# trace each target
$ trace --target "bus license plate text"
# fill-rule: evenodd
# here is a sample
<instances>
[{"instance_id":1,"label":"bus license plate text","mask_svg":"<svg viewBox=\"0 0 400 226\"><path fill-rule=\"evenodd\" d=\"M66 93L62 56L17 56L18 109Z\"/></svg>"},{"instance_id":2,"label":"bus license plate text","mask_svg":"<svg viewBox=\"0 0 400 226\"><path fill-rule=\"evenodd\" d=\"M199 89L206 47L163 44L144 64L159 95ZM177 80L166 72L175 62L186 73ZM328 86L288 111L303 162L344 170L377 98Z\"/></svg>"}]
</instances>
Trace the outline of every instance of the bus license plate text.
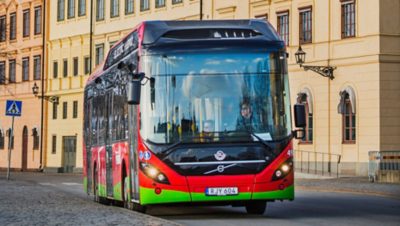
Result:
<instances>
[{"instance_id":1,"label":"bus license plate text","mask_svg":"<svg viewBox=\"0 0 400 226\"><path fill-rule=\"evenodd\" d=\"M221 196L234 195L238 195L238 188L236 187L213 187L211 188L207 188L205 192L206 195L211 196Z\"/></svg>"}]
</instances>

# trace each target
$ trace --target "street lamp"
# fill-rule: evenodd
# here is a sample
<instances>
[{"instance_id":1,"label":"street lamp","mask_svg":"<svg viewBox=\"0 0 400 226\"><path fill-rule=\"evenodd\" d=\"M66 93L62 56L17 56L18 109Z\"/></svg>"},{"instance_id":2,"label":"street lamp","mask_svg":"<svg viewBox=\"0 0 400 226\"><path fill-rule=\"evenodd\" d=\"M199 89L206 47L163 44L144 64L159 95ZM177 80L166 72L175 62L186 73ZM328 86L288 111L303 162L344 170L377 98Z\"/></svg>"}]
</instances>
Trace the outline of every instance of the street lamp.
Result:
<instances>
[{"instance_id":1,"label":"street lamp","mask_svg":"<svg viewBox=\"0 0 400 226\"><path fill-rule=\"evenodd\" d=\"M35 81L33 88L32 86L32 91L36 98L37 97L43 99L50 102L54 104L58 104L59 102L59 97L57 96L52 96L42 95L44 96L38 95L39 91L39 87L37 85Z\"/></svg>"},{"instance_id":2,"label":"street lamp","mask_svg":"<svg viewBox=\"0 0 400 226\"><path fill-rule=\"evenodd\" d=\"M305 61L306 54L302 49L300 45L296 53L295 54L296 63L300 65L299 66L304 68L305 71L310 70L311 70L323 76L323 77L327 77L331 79L332 80L334 79L333 72L336 68L337 67L327 66L318 66L306 65L302 65L306 62Z\"/></svg>"}]
</instances>

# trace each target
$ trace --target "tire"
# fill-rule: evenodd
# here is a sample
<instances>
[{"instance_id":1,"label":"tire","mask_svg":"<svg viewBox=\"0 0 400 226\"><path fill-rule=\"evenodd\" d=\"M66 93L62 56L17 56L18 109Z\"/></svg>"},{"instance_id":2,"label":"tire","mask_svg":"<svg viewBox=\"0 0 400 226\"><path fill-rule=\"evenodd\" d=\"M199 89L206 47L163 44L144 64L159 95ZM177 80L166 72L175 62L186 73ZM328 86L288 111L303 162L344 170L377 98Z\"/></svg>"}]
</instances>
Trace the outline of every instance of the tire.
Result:
<instances>
[{"instance_id":1,"label":"tire","mask_svg":"<svg viewBox=\"0 0 400 226\"><path fill-rule=\"evenodd\" d=\"M246 210L248 214L252 214L263 215L266 209L267 203L264 201L254 201L247 203L245 206Z\"/></svg>"}]
</instances>

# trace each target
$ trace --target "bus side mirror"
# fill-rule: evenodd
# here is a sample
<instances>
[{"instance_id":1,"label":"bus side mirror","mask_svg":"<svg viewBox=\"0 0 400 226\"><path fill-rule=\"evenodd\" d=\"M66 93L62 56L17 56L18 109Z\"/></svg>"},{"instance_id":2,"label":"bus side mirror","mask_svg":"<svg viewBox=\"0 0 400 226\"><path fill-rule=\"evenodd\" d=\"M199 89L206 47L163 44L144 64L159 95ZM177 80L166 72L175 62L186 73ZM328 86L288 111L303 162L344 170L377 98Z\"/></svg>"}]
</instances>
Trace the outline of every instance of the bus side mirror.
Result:
<instances>
[{"instance_id":1,"label":"bus side mirror","mask_svg":"<svg viewBox=\"0 0 400 226\"><path fill-rule=\"evenodd\" d=\"M127 93L127 103L130 105L136 105L140 104L141 83L141 80L137 79L136 79L128 82Z\"/></svg>"},{"instance_id":2,"label":"bus side mirror","mask_svg":"<svg viewBox=\"0 0 400 226\"><path fill-rule=\"evenodd\" d=\"M302 128L306 127L306 116L305 105L301 104L295 104L294 107L295 126L295 127L300 128Z\"/></svg>"},{"instance_id":3,"label":"bus side mirror","mask_svg":"<svg viewBox=\"0 0 400 226\"><path fill-rule=\"evenodd\" d=\"M294 107L294 114L295 126L296 128L300 128L302 129L294 130L293 132L293 136L297 139L303 139L305 136L305 132L304 128L306 127L306 116L305 105L301 104L295 104Z\"/></svg>"}]
</instances>

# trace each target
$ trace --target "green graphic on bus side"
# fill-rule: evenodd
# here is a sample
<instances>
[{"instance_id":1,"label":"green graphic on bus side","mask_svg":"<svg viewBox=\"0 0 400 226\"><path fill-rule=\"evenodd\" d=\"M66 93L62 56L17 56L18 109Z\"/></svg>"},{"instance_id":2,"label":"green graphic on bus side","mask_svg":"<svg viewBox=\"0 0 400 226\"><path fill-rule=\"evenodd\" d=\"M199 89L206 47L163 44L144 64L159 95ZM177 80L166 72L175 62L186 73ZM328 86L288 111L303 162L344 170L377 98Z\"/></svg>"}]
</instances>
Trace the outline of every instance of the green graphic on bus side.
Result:
<instances>
[{"instance_id":1,"label":"green graphic on bus side","mask_svg":"<svg viewBox=\"0 0 400 226\"><path fill-rule=\"evenodd\" d=\"M88 193L87 182L87 177L84 177L83 180L83 185L85 193Z\"/></svg>"},{"instance_id":2,"label":"green graphic on bus side","mask_svg":"<svg viewBox=\"0 0 400 226\"><path fill-rule=\"evenodd\" d=\"M115 200L123 201L122 200L122 191L121 182L117 183L115 186L114 184L113 191L113 196Z\"/></svg>"},{"instance_id":3,"label":"green graphic on bus side","mask_svg":"<svg viewBox=\"0 0 400 226\"><path fill-rule=\"evenodd\" d=\"M107 197L106 186L101 184L96 185L98 186L98 190L100 198L101 197Z\"/></svg>"}]
</instances>

